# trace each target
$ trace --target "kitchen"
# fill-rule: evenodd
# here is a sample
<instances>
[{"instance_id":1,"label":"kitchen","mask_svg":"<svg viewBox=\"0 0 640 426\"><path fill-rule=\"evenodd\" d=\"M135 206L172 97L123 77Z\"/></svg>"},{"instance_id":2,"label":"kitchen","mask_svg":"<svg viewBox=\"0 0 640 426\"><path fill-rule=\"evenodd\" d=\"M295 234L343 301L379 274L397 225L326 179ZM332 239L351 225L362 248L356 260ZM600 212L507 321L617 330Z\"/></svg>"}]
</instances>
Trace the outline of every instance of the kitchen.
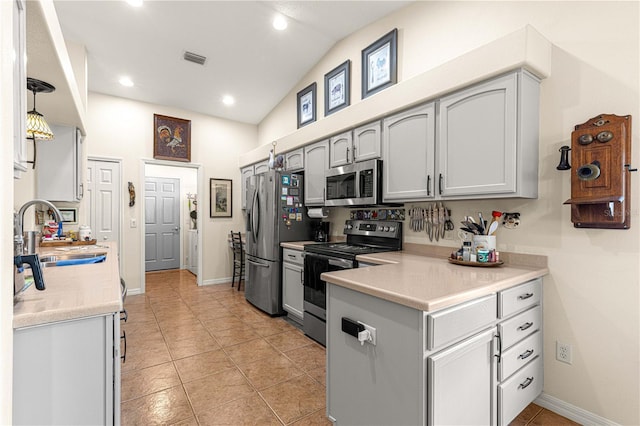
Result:
<instances>
[{"instance_id":1,"label":"kitchen","mask_svg":"<svg viewBox=\"0 0 640 426\"><path fill-rule=\"evenodd\" d=\"M153 113L182 117L188 116L193 122L194 138L207 140L209 134L219 135L210 147L195 145L192 160L233 179L234 213L229 222L203 221L203 255L214 260L203 265L202 278L205 283L227 282L231 274L225 238L229 229L244 229L240 204L240 167L266 159L273 140L278 140L277 152L283 152L332 133L332 128L342 129L390 111L373 101L373 111L358 107L355 95L348 123L340 122L341 115L335 115L296 131L294 108L297 93L314 81L321 82L323 74L348 58L357 64L361 48L393 28L401 29L400 82L412 78L530 25L552 43L550 75L540 84L540 127L538 199L467 200L447 203L459 218L466 214L496 210L521 212L521 226L515 230L499 229L500 250L548 256L550 274L544 278L545 370L545 392L563 406L598 415L593 422L640 424L638 388L630 377L638 377L639 313L638 229L635 223L626 231L576 229L571 224L569 207L561 204L570 197L570 174L557 171L559 147L568 143L573 127L601 113L638 114L638 2L526 3L481 2L477 3L419 2L398 11L342 40L307 74L258 126L228 121L175 108L132 101L92 92L88 93L86 120L88 155L122 158L125 164L123 179L142 189L141 158L152 158L150 143L131 144L130 140L148 141ZM10 376L10 339L12 307L8 304L8 286L3 286L2 324L3 346L2 423L9 423L11 385ZM122 273L133 292L143 289L140 236L135 232L125 232L122 241ZM12 180L8 157L5 161L3 182L14 191L3 191L3 204L18 207L34 196L28 179ZM573 365L555 362L555 341L566 341L573 345ZM349 218L349 208L331 208L332 236L340 236L341 225ZM406 231L404 242L430 245L426 235ZM142 221L139 203L123 215L122 221L128 229L130 217ZM7 256L3 256L3 282L8 282L12 270ZM7 242L13 235L7 218L1 231ZM38 95L39 110L49 117L51 109L44 110L46 95ZM484 71L481 62L474 67L475 78ZM403 96L394 106L409 106ZM638 152L635 148L631 164L638 164ZM606 31L583 31L605 25ZM632 206L632 221L637 221L637 209ZM637 142L638 130L633 124L633 141ZM552 7L554 16L563 18L557 21L548 16ZM637 188L637 176L632 176L632 188ZM217 147L215 159L206 154ZM456 242L444 240L443 246L454 246ZM205 177L215 177L213 172L205 171ZM353 77L354 88L360 79Z\"/></svg>"}]
</instances>

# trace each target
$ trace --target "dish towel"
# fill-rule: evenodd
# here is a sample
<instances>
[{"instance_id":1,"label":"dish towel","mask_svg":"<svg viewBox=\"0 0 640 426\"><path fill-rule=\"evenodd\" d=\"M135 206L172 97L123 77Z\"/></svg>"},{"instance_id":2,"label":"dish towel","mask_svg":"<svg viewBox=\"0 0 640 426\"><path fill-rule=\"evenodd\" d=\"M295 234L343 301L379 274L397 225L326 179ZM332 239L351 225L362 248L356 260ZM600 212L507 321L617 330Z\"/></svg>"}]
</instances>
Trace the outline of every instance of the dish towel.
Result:
<instances>
[{"instance_id":1,"label":"dish towel","mask_svg":"<svg viewBox=\"0 0 640 426\"><path fill-rule=\"evenodd\" d=\"M80 264L92 264L104 262L106 259L106 254L101 256L97 256L92 258L80 259L76 259L60 260L56 262L57 266L82 265Z\"/></svg>"}]
</instances>

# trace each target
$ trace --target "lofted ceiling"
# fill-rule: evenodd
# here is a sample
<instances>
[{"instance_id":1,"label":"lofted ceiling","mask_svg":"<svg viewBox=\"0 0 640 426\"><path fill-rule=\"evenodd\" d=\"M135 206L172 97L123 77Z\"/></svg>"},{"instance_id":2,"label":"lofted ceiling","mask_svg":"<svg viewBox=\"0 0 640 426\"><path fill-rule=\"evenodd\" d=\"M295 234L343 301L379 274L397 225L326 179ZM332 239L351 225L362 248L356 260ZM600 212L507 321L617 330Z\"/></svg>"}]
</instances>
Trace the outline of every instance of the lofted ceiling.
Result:
<instances>
[{"instance_id":1,"label":"lofted ceiling","mask_svg":"<svg viewBox=\"0 0 640 426\"><path fill-rule=\"evenodd\" d=\"M88 90L115 96L179 108L251 124L258 124L327 52L335 43L361 28L410 3L410 1L145 1L141 7L133 7L124 1L80 1L54 0L55 8L65 39L85 46L88 56ZM203 66L184 61L183 55L186 50L208 58ZM271 22L278 12L286 17L289 27L283 31L274 30ZM124 74L134 81L134 87L123 87L118 81ZM227 106L222 103L222 97L227 94L235 97L235 105Z\"/></svg>"}]
</instances>

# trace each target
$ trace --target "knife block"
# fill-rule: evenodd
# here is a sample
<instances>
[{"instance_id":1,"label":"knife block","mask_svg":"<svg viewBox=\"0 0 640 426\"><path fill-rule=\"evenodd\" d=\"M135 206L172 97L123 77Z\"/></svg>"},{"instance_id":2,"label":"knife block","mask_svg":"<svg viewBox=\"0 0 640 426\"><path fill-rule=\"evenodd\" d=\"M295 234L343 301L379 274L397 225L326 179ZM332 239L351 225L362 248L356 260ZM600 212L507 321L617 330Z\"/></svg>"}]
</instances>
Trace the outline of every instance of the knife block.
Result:
<instances>
[{"instance_id":1,"label":"knife block","mask_svg":"<svg viewBox=\"0 0 640 426\"><path fill-rule=\"evenodd\" d=\"M630 168L631 154L631 115L619 116L608 114L602 114L576 126L571 136L571 162L574 168L571 177L571 198L563 203L571 205L571 220L576 228L626 229L630 228L630 172L635 170Z\"/></svg>"}]
</instances>

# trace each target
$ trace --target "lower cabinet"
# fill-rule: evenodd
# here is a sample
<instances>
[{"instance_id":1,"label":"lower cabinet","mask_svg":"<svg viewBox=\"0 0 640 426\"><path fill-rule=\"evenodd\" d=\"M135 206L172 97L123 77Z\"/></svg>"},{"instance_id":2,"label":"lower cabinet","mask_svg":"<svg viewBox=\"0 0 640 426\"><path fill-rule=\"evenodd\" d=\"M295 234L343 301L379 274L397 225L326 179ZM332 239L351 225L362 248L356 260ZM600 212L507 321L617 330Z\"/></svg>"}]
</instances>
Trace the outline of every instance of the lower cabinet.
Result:
<instances>
[{"instance_id":1,"label":"lower cabinet","mask_svg":"<svg viewBox=\"0 0 640 426\"><path fill-rule=\"evenodd\" d=\"M120 322L119 313L109 314L23 328L14 330L13 411L13 424L115 425L120 425Z\"/></svg>"},{"instance_id":2,"label":"lower cabinet","mask_svg":"<svg viewBox=\"0 0 640 426\"><path fill-rule=\"evenodd\" d=\"M332 284L327 283L327 409L329 417L338 424L363 425L476 425L507 425L541 393L543 385L541 319L541 278L502 291L434 312L425 312ZM342 330L344 318L374 327L376 334L375 344L367 342L361 344L356 337Z\"/></svg>"},{"instance_id":3,"label":"lower cabinet","mask_svg":"<svg viewBox=\"0 0 640 426\"><path fill-rule=\"evenodd\" d=\"M197 275L197 266L198 268L197 260L198 262L197 253L197 229L193 229L187 231L187 252L186 269L187 269L194 274Z\"/></svg>"},{"instance_id":4,"label":"lower cabinet","mask_svg":"<svg viewBox=\"0 0 640 426\"><path fill-rule=\"evenodd\" d=\"M301 251L284 248L283 251L283 265L282 280L283 302L283 308L288 314L290 318L300 323L303 323L303 299L304 295L303 278L304 265Z\"/></svg>"}]
</instances>

